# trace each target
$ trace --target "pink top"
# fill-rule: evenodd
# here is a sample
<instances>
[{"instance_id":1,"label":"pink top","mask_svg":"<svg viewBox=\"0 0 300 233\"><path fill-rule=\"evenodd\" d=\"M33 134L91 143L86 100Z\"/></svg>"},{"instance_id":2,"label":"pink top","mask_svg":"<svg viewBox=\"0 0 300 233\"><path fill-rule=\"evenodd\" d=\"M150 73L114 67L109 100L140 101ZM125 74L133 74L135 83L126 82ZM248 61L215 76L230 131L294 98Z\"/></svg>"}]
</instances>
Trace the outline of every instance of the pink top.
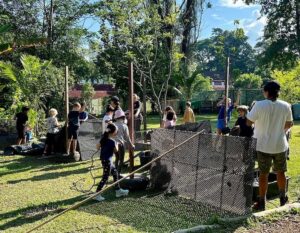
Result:
<instances>
[{"instance_id":1,"label":"pink top","mask_svg":"<svg viewBox=\"0 0 300 233\"><path fill-rule=\"evenodd\" d=\"M172 127L176 125L176 122L173 120L169 121L171 120L166 120L164 126L164 128L167 128Z\"/></svg>"}]
</instances>

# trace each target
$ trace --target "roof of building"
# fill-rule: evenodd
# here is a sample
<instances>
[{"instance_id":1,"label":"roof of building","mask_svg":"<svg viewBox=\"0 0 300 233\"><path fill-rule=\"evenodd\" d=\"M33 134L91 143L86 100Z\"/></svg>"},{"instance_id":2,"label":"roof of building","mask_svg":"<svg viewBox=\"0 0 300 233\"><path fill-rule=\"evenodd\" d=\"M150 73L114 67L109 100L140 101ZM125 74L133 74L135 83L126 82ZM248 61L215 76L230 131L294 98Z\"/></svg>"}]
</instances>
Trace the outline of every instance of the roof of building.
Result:
<instances>
[{"instance_id":1,"label":"roof of building","mask_svg":"<svg viewBox=\"0 0 300 233\"><path fill-rule=\"evenodd\" d=\"M115 94L116 92L116 90L113 85L109 84L93 84L94 89L95 93L93 97L93 99L97 99L110 96ZM84 85L80 84L75 84L69 91L69 97L72 98L81 98L82 86Z\"/></svg>"}]
</instances>

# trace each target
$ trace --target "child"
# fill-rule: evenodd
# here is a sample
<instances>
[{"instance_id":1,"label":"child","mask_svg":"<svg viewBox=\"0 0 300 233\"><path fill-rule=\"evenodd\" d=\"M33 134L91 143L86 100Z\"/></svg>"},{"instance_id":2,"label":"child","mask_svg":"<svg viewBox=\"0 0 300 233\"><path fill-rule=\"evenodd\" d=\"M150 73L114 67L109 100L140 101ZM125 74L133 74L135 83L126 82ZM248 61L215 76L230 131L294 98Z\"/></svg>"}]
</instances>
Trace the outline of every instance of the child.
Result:
<instances>
[{"instance_id":1,"label":"child","mask_svg":"<svg viewBox=\"0 0 300 233\"><path fill-rule=\"evenodd\" d=\"M131 141L129 135L129 131L128 127L125 122L125 113L121 110L117 110L115 113L115 120L116 120L115 124L118 129L118 131L115 137L114 138L117 143L118 143L118 147L119 151L116 155L116 159L115 164L118 172L120 175L122 167L124 163L125 151L126 144L131 148L129 149L134 149L134 146Z\"/></svg>"},{"instance_id":2,"label":"child","mask_svg":"<svg viewBox=\"0 0 300 233\"><path fill-rule=\"evenodd\" d=\"M55 135L59 132L59 125L58 121L56 117L58 113L56 109L53 108L49 110L49 118L47 118L47 126L48 128L46 142L45 148L43 153L44 157L48 152L49 155L49 151L52 155L54 152Z\"/></svg>"},{"instance_id":3,"label":"child","mask_svg":"<svg viewBox=\"0 0 300 233\"><path fill-rule=\"evenodd\" d=\"M191 107L191 102L187 101L186 104L186 108L184 114L183 120L185 124L188 123L193 123L195 122L195 118L193 110Z\"/></svg>"},{"instance_id":4,"label":"child","mask_svg":"<svg viewBox=\"0 0 300 233\"><path fill-rule=\"evenodd\" d=\"M102 133L104 134L105 131L107 127L108 123L112 122L113 112L114 114L114 109L111 105L107 105L106 109L106 113L103 118L102 121Z\"/></svg>"},{"instance_id":5,"label":"child","mask_svg":"<svg viewBox=\"0 0 300 233\"><path fill-rule=\"evenodd\" d=\"M173 120L175 123L176 124L177 117L175 112L171 106L167 106L165 109L162 121L161 128L165 128L165 124L167 120L167 116L168 112L173 112L174 114Z\"/></svg>"},{"instance_id":6,"label":"child","mask_svg":"<svg viewBox=\"0 0 300 233\"><path fill-rule=\"evenodd\" d=\"M86 121L88 120L88 112L85 111L86 105L87 104L83 103L81 105L79 116L80 124L81 124Z\"/></svg>"},{"instance_id":7,"label":"child","mask_svg":"<svg viewBox=\"0 0 300 233\"><path fill-rule=\"evenodd\" d=\"M72 141L73 143L73 154L75 155L77 143L78 132L80 124L79 117L81 106L77 101L73 106L72 111L69 112L68 117L68 138L67 149L67 153L64 155L67 156L70 154L70 149Z\"/></svg>"},{"instance_id":8,"label":"child","mask_svg":"<svg viewBox=\"0 0 300 233\"><path fill-rule=\"evenodd\" d=\"M242 105L241 105L237 107L237 110L239 114L239 116L235 124L235 126L239 126L240 132L239 131L239 136L244 137L252 137L253 135L253 130L252 126L247 126L247 119L246 117L248 113L248 106Z\"/></svg>"},{"instance_id":9,"label":"child","mask_svg":"<svg viewBox=\"0 0 300 233\"><path fill-rule=\"evenodd\" d=\"M169 111L166 116L166 120L164 124L164 128L170 128L176 125L176 121L174 119L175 113L173 111Z\"/></svg>"},{"instance_id":10,"label":"child","mask_svg":"<svg viewBox=\"0 0 300 233\"><path fill-rule=\"evenodd\" d=\"M102 179L99 184L96 191L97 192L101 191L104 186L107 182L110 174L112 174L115 183L118 179L118 173L112 162L112 160L113 154L118 152L118 148L116 143L112 138L116 136L117 134L118 129L117 129L116 125L115 125L111 123L107 127L100 141L100 144L97 144L97 149L100 149L100 159L102 164L103 170L103 174ZM115 187L116 193L116 197L128 196L129 191L121 189L119 184L118 183ZM105 200L103 196L100 194L95 197L95 200L100 201L101 201Z\"/></svg>"},{"instance_id":11,"label":"child","mask_svg":"<svg viewBox=\"0 0 300 233\"><path fill-rule=\"evenodd\" d=\"M25 134L26 123L28 120L28 116L29 108L24 106L23 108L22 106L22 112L16 114L16 127L18 135L17 144L18 145L24 144L26 143L26 139Z\"/></svg>"}]
</instances>

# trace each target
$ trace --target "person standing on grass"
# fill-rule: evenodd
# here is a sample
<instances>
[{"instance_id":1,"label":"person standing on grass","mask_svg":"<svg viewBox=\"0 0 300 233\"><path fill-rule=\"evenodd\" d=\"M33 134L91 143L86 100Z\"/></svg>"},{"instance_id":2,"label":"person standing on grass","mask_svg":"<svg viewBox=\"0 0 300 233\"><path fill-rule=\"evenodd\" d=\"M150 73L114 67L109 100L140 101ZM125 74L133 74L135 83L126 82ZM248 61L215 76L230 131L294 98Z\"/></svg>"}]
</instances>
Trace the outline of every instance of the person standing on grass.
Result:
<instances>
[{"instance_id":1,"label":"person standing on grass","mask_svg":"<svg viewBox=\"0 0 300 233\"><path fill-rule=\"evenodd\" d=\"M16 127L18 135L17 144L18 145L25 144L26 142L25 130L26 128L26 123L28 120L28 116L29 108L24 106L23 108L22 106L22 111L16 114L15 119L16 117Z\"/></svg>"},{"instance_id":2,"label":"person standing on grass","mask_svg":"<svg viewBox=\"0 0 300 233\"><path fill-rule=\"evenodd\" d=\"M47 126L48 128L46 137L46 141L44 150L43 155L44 156L51 153L52 155L54 152L55 136L59 131L59 124L56 116L57 116L58 113L56 109L52 108L49 111L49 116L47 119Z\"/></svg>"},{"instance_id":3,"label":"person standing on grass","mask_svg":"<svg viewBox=\"0 0 300 233\"><path fill-rule=\"evenodd\" d=\"M268 183L268 177L273 161L273 169L277 174L277 180L280 197L280 205L282 206L286 204L288 200L288 197L286 193L286 181L285 172L287 171L286 152L289 147L285 132L292 127L293 123L291 107L286 101L278 100L280 89L280 85L274 81L269 81L264 87L263 91L266 99L262 101L257 101L250 112L247 116L247 121L248 127L255 123L254 136L257 140L257 156L260 175L259 176L259 201L254 205L254 209L259 210L265 210L265 206Z\"/></svg>"},{"instance_id":4,"label":"person standing on grass","mask_svg":"<svg viewBox=\"0 0 300 233\"><path fill-rule=\"evenodd\" d=\"M187 101L186 104L186 108L184 114L183 120L185 124L188 123L194 123L195 121L195 116L192 108L191 107L191 102Z\"/></svg>"},{"instance_id":5,"label":"person standing on grass","mask_svg":"<svg viewBox=\"0 0 300 233\"><path fill-rule=\"evenodd\" d=\"M169 112L173 112L173 120L176 125L177 118L176 114L174 110L171 106L167 106L165 109L163 116L162 122L161 124L161 128L165 128L165 126L167 119L167 115Z\"/></svg>"},{"instance_id":6,"label":"person standing on grass","mask_svg":"<svg viewBox=\"0 0 300 233\"><path fill-rule=\"evenodd\" d=\"M65 156L69 156L70 154L70 150L72 142L73 142L73 155L75 155L77 144L78 133L80 125L79 115L80 113L81 105L77 102L73 105L72 109L73 110L69 112L68 117L68 135L67 150Z\"/></svg>"},{"instance_id":7,"label":"person standing on grass","mask_svg":"<svg viewBox=\"0 0 300 233\"><path fill-rule=\"evenodd\" d=\"M107 125L107 127L104 134L103 134L99 144L97 144L97 149L100 150L100 159L102 164L103 170L103 175L101 180L96 190L96 192L97 192L101 191L107 182L110 174L113 176L113 179L115 183L119 178L119 174L112 161L113 153L117 154L118 152L118 145L113 139L117 134L118 130L117 126L112 123ZM119 184L118 183L115 187L116 193L116 197L128 196L129 190L121 189ZM103 201L106 199L100 194L93 198L98 201Z\"/></svg>"},{"instance_id":8,"label":"person standing on grass","mask_svg":"<svg viewBox=\"0 0 300 233\"><path fill-rule=\"evenodd\" d=\"M115 165L119 175L121 174L121 170L124 163L126 144L130 149L134 150L134 145L133 145L129 136L129 130L127 125L125 122L125 113L121 110L117 110L115 113L115 118L116 122L114 123L118 129L118 131L114 138L114 139L118 145L118 153L116 154L116 158Z\"/></svg>"},{"instance_id":9,"label":"person standing on grass","mask_svg":"<svg viewBox=\"0 0 300 233\"><path fill-rule=\"evenodd\" d=\"M134 127L135 132L137 132L141 131L141 126L143 119L143 117L141 113L141 109L142 105L140 101L140 99L137 94L135 94L133 95L134 107Z\"/></svg>"}]
</instances>

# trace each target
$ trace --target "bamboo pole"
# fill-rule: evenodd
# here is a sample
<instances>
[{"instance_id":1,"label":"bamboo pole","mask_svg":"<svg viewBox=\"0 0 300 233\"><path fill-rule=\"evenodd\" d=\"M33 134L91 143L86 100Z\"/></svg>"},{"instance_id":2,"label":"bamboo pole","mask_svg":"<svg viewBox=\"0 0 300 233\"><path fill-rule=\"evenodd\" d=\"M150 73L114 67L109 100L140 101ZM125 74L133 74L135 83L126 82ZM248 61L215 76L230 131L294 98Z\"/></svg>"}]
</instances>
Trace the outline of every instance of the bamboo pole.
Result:
<instances>
[{"instance_id":1,"label":"bamboo pole","mask_svg":"<svg viewBox=\"0 0 300 233\"><path fill-rule=\"evenodd\" d=\"M65 68L65 133L66 137L65 138L65 143L66 151L67 153L68 139L68 126L67 128L68 122L69 106L69 87L68 82L69 70L67 65Z\"/></svg>"},{"instance_id":2,"label":"bamboo pole","mask_svg":"<svg viewBox=\"0 0 300 233\"><path fill-rule=\"evenodd\" d=\"M98 195L108 190L125 179L129 177L130 177L136 173L141 171L153 163L159 160L167 154L171 152L179 147L183 145L189 141L195 138L204 132L206 130L200 130L202 131L198 132L192 136L176 146L165 152L161 155L153 159L153 160L142 166L136 170L125 176L119 180L115 182L98 192L97 192L89 197L70 207L66 209L60 213L52 217L44 222L40 224L28 231L26 232L29 233L30 233L38 229L57 218L71 210L73 210L84 204L90 200L94 198Z\"/></svg>"}]
</instances>

